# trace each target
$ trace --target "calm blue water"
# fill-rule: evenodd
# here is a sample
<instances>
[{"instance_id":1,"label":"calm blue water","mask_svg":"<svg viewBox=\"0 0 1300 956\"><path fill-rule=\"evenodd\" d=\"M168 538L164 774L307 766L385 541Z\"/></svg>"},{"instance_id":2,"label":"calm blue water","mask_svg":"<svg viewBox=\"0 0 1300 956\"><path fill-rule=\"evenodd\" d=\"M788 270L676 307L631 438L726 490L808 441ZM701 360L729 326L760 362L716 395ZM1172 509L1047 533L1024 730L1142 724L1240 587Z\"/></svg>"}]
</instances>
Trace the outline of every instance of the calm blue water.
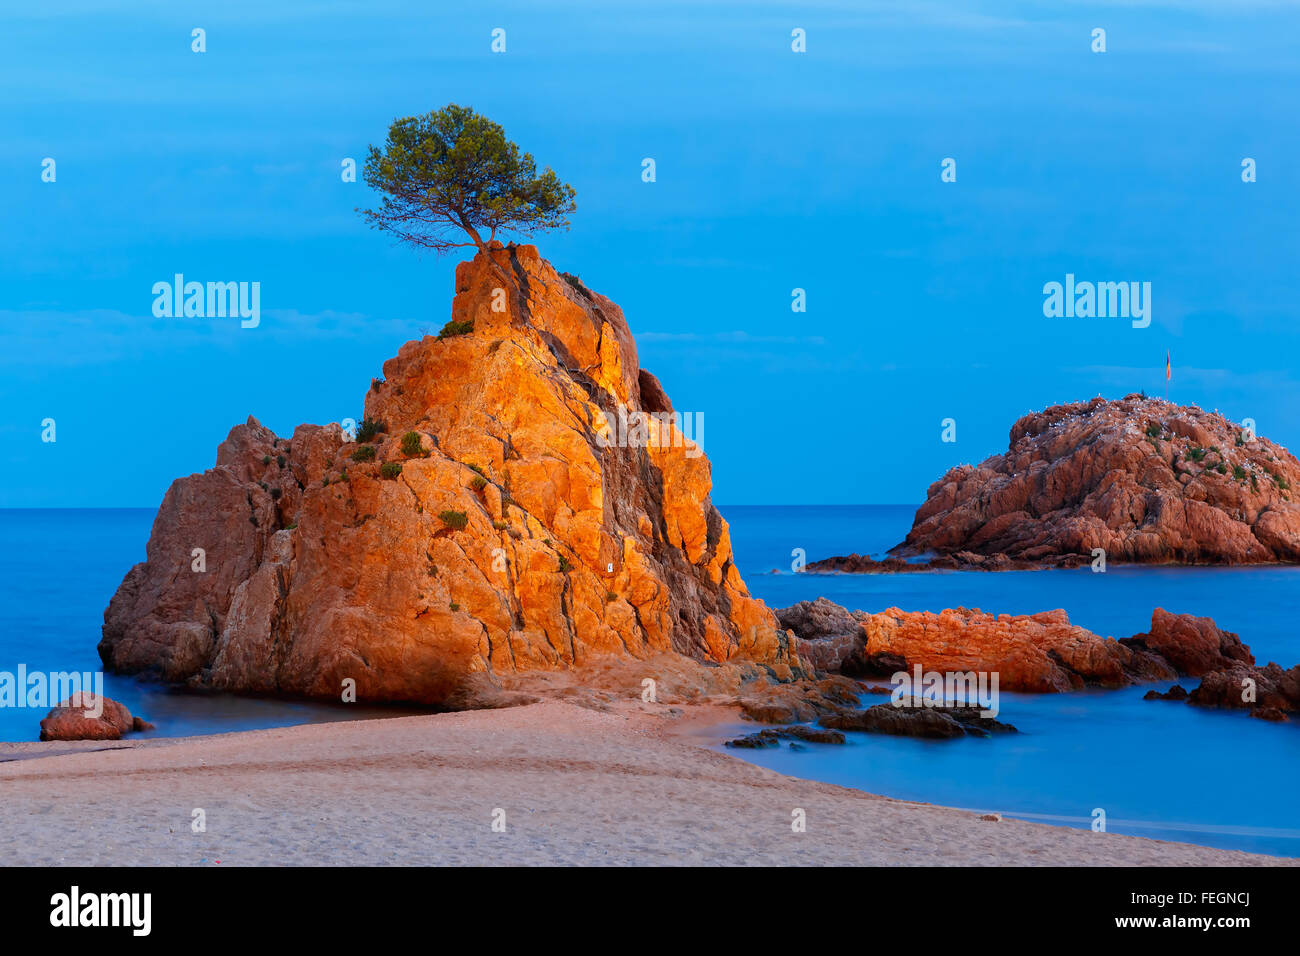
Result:
<instances>
[{"instance_id":1,"label":"calm blue water","mask_svg":"<svg viewBox=\"0 0 1300 956\"><path fill-rule=\"evenodd\" d=\"M1058 695L1002 694L1000 719L1017 725L1021 735L939 742L850 733L850 745L730 752L781 772L898 797L1088 828L1095 808L1105 810L1109 832L1300 857L1300 721L1276 726L1238 713L1208 711L1177 703L1141 700L1145 687ZM1295 623L1300 604L1300 569L1136 569L1111 567L1104 575L1086 569L1028 572L935 572L894 575L815 575L790 573L793 548L804 548L809 560L855 551L877 556L901 540L911 523L914 506L732 507L721 509L730 524L737 563L752 593L777 607L823 595L854 610L937 610L960 605L1016 614L1065 607L1073 622L1118 639L1147 629L1153 607L1213 617L1219 625L1239 633L1261 663L1273 659L1287 667L1300 662L1300 638Z\"/></svg>"},{"instance_id":2,"label":"calm blue water","mask_svg":"<svg viewBox=\"0 0 1300 956\"><path fill-rule=\"evenodd\" d=\"M1143 702L1143 689L1040 696L1002 694L1002 717L1022 730L1021 736L933 742L850 733L849 746L744 752L746 758L795 776L823 780L893 796L1087 827L1094 807L1106 810L1109 831L1300 857L1300 721L1282 726L1170 702ZM1300 641L1293 624L1300 606L1300 569L1127 569L989 573L937 572L900 575L793 575L791 550L803 547L809 560L850 551L879 554L902 539L911 521L913 506L725 507L738 564L752 592L775 607L823 595L853 609L935 610L960 605L1020 614L1064 606L1072 620L1099 633L1122 637L1147 629L1153 606L1205 615L1241 635L1261 661L1300 662ZM153 510L0 511L0 670L96 670L103 610L130 565L143 558ZM109 674L105 692L159 725L158 735L177 736L394 714L389 710L180 693ZM43 712L0 708L0 740L35 740Z\"/></svg>"},{"instance_id":3,"label":"calm blue water","mask_svg":"<svg viewBox=\"0 0 1300 956\"><path fill-rule=\"evenodd\" d=\"M96 651L105 607L130 566L142 560L155 512L151 509L5 510L0 510L0 670L15 673L20 662L30 671L98 671L102 665ZM105 694L159 726L152 736L181 736L283 726L311 722L394 715L393 709L258 699L231 695L195 695L112 675L105 675ZM0 707L0 741L36 740L45 710Z\"/></svg>"}]
</instances>

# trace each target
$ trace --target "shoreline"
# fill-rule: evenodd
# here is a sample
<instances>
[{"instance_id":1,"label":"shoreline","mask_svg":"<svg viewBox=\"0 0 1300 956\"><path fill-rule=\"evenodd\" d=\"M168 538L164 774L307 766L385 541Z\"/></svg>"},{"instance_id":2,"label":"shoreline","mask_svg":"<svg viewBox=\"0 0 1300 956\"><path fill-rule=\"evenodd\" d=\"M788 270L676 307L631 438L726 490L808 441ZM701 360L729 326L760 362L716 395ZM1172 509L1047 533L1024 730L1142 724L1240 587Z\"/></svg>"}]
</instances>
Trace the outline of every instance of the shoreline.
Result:
<instances>
[{"instance_id":1,"label":"shoreline","mask_svg":"<svg viewBox=\"0 0 1300 956\"><path fill-rule=\"evenodd\" d=\"M710 747L740 714L724 704L649 705L621 700L599 710L557 699L519 707L312 724L205 736L93 742L81 749L65 742L0 744L0 780L6 792L0 850L13 865L359 865L373 864L570 865L1299 865L1299 860L1015 820L983 821L973 812L902 800L783 775ZM792 812L806 812L806 833L791 832ZM205 832L191 832L196 808L204 811ZM505 833L492 831L504 810Z\"/></svg>"}]
</instances>

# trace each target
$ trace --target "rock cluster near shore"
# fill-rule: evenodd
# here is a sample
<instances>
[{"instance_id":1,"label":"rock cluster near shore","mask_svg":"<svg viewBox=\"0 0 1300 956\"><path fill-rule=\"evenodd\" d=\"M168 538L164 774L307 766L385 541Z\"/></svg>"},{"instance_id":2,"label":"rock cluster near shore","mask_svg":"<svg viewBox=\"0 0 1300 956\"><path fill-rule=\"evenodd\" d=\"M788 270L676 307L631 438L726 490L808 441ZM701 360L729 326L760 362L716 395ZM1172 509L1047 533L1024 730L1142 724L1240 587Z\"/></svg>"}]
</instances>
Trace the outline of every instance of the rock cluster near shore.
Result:
<instances>
[{"instance_id":1,"label":"rock cluster near shore","mask_svg":"<svg viewBox=\"0 0 1300 956\"><path fill-rule=\"evenodd\" d=\"M862 626L864 645L862 653L870 670L888 672L920 666L923 670L943 673L973 671L998 672L1001 690L1038 693L1076 690L1087 686L1120 687L1135 683L1174 678L1178 672L1159 656L1071 624L1064 609L1028 615L989 614L976 609L956 608L938 612L906 612L895 608L867 616Z\"/></svg>"},{"instance_id":2,"label":"rock cluster near shore","mask_svg":"<svg viewBox=\"0 0 1300 956\"><path fill-rule=\"evenodd\" d=\"M1156 610L1148 640L1104 638L1071 623L1064 609L1029 615L990 614L976 609L957 608L938 612L906 612L894 607L878 613L850 612L824 598L777 610L778 621L795 634L798 655L821 669L856 676L885 675L915 667L939 672L998 671L1001 690L1029 692L1063 692L1088 686L1121 687L1135 683L1175 678L1181 672L1158 651L1176 644L1169 634L1172 627L1203 641L1192 651L1173 650L1174 658L1210 657L1209 644L1217 630L1211 621ZM1236 635L1222 638L1230 647ZM1226 656L1227 664L1238 659Z\"/></svg>"},{"instance_id":3,"label":"rock cluster near shore","mask_svg":"<svg viewBox=\"0 0 1300 956\"><path fill-rule=\"evenodd\" d=\"M1286 449L1215 413L1131 394L1117 402L1103 399L1057 406L1021 418L1011 429L1008 450L978 464L956 467L930 486L907 537L884 561L856 554L811 562L808 571L885 572L940 568L983 570L1075 566L1092 561L1093 549L1104 549L1107 562L1213 564L1300 563L1300 505L1293 496L1300 479L1300 462ZM923 563L908 563L908 558L927 558Z\"/></svg>"},{"instance_id":4,"label":"rock cluster near shore","mask_svg":"<svg viewBox=\"0 0 1300 956\"><path fill-rule=\"evenodd\" d=\"M825 671L858 677L885 676L919 667L925 672L997 672L1000 691L1063 692L1089 687L1113 688L1197 676L1202 683L1190 693L1180 688L1148 694L1149 699L1187 700L1195 705L1246 709L1256 716L1277 720L1300 711L1300 665L1287 670L1274 663L1261 667L1237 634L1224 630L1209 618L1154 609L1149 631L1118 640L1100 636L1070 623L1063 609L1028 615L995 615L964 608L933 612L905 612L895 608L874 614L848 610L823 598L775 611L780 623L795 634L794 646L800 657Z\"/></svg>"},{"instance_id":5,"label":"rock cluster near shore","mask_svg":"<svg viewBox=\"0 0 1300 956\"><path fill-rule=\"evenodd\" d=\"M710 501L710 463L664 414L672 408L658 381L638 364L635 342L617 305L541 260L534 246L495 247L458 267L451 321L441 336L405 343L367 393L361 433L353 441L336 425L301 425L285 440L252 419L230 431L211 470L174 481L158 511L144 561L130 570L106 611L100 653L107 668L205 688L338 699L354 681L356 699L468 707L511 702L500 687L503 674L569 668L602 654L644 659L668 651L706 662L754 661L778 680L803 672L770 609L750 596L733 562L728 527ZM643 428L628 442L609 432L609 417L642 415Z\"/></svg>"}]
</instances>

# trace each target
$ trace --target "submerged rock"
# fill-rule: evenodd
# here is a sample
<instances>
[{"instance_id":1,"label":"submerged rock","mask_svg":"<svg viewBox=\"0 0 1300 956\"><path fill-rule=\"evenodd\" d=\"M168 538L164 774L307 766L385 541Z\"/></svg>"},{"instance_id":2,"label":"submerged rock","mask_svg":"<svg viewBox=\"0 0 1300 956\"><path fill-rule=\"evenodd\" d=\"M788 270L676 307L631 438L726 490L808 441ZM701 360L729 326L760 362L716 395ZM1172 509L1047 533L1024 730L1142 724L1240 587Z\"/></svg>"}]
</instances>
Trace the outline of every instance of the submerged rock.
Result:
<instances>
[{"instance_id":1,"label":"submerged rock","mask_svg":"<svg viewBox=\"0 0 1300 956\"><path fill-rule=\"evenodd\" d=\"M846 712L822 718L820 722L822 726L838 730L851 730L902 736L944 739L966 736L988 737L993 733L1017 733L1015 726L981 715L980 708L963 706L927 706L916 704L899 706L892 703L881 703L861 711Z\"/></svg>"},{"instance_id":2,"label":"submerged rock","mask_svg":"<svg viewBox=\"0 0 1300 956\"><path fill-rule=\"evenodd\" d=\"M844 744L846 739L843 733L832 729L824 729L799 725L793 725L776 728L769 728L727 741L724 746L735 748L755 749L779 746L782 740L801 741L807 743Z\"/></svg>"},{"instance_id":3,"label":"submerged rock","mask_svg":"<svg viewBox=\"0 0 1300 956\"><path fill-rule=\"evenodd\" d=\"M1186 701L1188 697L1188 692L1181 685L1175 684L1168 691L1163 693L1153 689L1147 692L1142 699L1146 700L1155 700Z\"/></svg>"}]
</instances>

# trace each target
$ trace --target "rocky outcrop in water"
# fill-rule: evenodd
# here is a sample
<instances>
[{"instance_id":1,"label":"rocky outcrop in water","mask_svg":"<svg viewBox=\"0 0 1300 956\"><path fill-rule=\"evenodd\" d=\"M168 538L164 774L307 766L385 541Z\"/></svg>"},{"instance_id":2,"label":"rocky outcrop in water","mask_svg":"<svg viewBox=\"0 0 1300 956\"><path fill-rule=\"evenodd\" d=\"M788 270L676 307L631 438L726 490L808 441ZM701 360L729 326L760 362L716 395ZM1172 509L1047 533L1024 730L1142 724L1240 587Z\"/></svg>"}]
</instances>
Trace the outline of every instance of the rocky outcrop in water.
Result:
<instances>
[{"instance_id":1,"label":"rocky outcrop in water","mask_svg":"<svg viewBox=\"0 0 1300 956\"><path fill-rule=\"evenodd\" d=\"M794 634L794 645L801 658L828 672L882 677L919 668L940 673L979 671L999 674L1000 690L1032 692L1062 692L1089 686L1112 687L1241 670L1252 674L1261 670L1237 634L1220 629L1212 619L1154 609L1149 631L1115 641L1072 624L1063 609L1028 615L991 614L975 609L957 608L938 612L906 612L894 607L879 613L851 612L824 598L775 611L780 623Z\"/></svg>"},{"instance_id":2,"label":"rocky outcrop in water","mask_svg":"<svg viewBox=\"0 0 1300 956\"><path fill-rule=\"evenodd\" d=\"M932 706L914 702L898 705L891 702L874 705L864 710L833 715L820 719L821 726L837 730L848 730L936 739L949 739L967 736L987 737L995 733L1019 733L1014 726L983 715L977 706Z\"/></svg>"},{"instance_id":3,"label":"rocky outcrop in water","mask_svg":"<svg viewBox=\"0 0 1300 956\"><path fill-rule=\"evenodd\" d=\"M804 601L783 609L776 609L775 613L780 626L799 636L799 649L803 659L816 670L853 675L867 674L867 666L863 653L865 645L860 621L866 617L862 612L852 612L824 597L820 597L813 601Z\"/></svg>"},{"instance_id":4,"label":"rocky outcrop in water","mask_svg":"<svg viewBox=\"0 0 1300 956\"><path fill-rule=\"evenodd\" d=\"M1199 686L1188 694L1188 702L1197 706L1246 710L1253 716L1272 721L1286 721L1290 714L1300 713L1300 664L1287 670L1274 662L1261 667L1244 664L1236 664L1229 668L1206 674Z\"/></svg>"},{"instance_id":5,"label":"rocky outcrop in water","mask_svg":"<svg viewBox=\"0 0 1300 956\"><path fill-rule=\"evenodd\" d=\"M672 407L657 380L639 366L634 340L618 306L574 277L560 275L529 246L494 246L495 268L484 253L458 267L451 321L440 336L405 343L365 394L364 422L354 440L335 425L301 425L285 439L251 419L229 432L212 470L175 481L160 506L143 562L130 570L106 611L100 653L107 668L207 688L339 699L354 681L356 699L464 707L499 703L502 675L574 667L602 654L646 658L666 651L709 662L753 660L778 680L798 675L802 668L770 610L750 596L734 564L727 525L710 501L710 463L668 415Z\"/></svg>"},{"instance_id":6,"label":"rocky outcrop in water","mask_svg":"<svg viewBox=\"0 0 1300 956\"><path fill-rule=\"evenodd\" d=\"M1147 692L1142 699L1146 700L1163 700L1183 702L1187 700L1188 696L1188 692L1180 684L1175 684L1167 692L1161 692L1153 689Z\"/></svg>"},{"instance_id":7,"label":"rocky outcrop in water","mask_svg":"<svg viewBox=\"0 0 1300 956\"><path fill-rule=\"evenodd\" d=\"M900 559L929 558L929 567L992 570L1079 565L1093 561L1093 549L1103 549L1108 563L1254 564L1300 562L1300 506L1293 497L1300 478L1300 462L1286 449L1217 414L1133 394L1115 402L1102 399L1057 406L1021 418L1011 429L1008 450L978 464L955 467L931 486L906 539L883 562L856 554L810 562L807 571L897 571Z\"/></svg>"},{"instance_id":8,"label":"rocky outcrop in water","mask_svg":"<svg viewBox=\"0 0 1300 956\"><path fill-rule=\"evenodd\" d=\"M1129 638L1121 639L1120 643L1132 649L1151 652L1165 660L1178 675L1196 677L1240 665L1254 665L1254 658L1237 634L1222 630L1212 619L1185 614L1172 614L1158 607L1153 613L1150 631Z\"/></svg>"},{"instance_id":9,"label":"rocky outcrop in water","mask_svg":"<svg viewBox=\"0 0 1300 956\"><path fill-rule=\"evenodd\" d=\"M1218 630L1208 619L1168 614L1159 608L1153 615L1152 633L1116 641L1071 624L1064 609L1029 615L990 614L976 609L956 608L939 612L906 612L894 607L880 613L850 612L824 599L776 611L780 622L794 631L797 654L825 670L863 676L885 676L917 667L938 673L977 672L999 673L1000 690L1032 692L1062 692L1090 686L1113 687L1174 678L1182 672L1162 654L1167 650L1178 663L1240 660L1236 636ZM1220 640L1228 653L1212 659L1208 643ZM1183 650L1175 644L1184 635L1198 642Z\"/></svg>"},{"instance_id":10,"label":"rocky outcrop in water","mask_svg":"<svg viewBox=\"0 0 1300 956\"><path fill-rule=\"evenodd\" d=\"M997 673L1000 691L1063 692L1089 687L1115 688L1185 677L1201 677L1201 684L1190 693L1177 684L1166 692L1150 690L1144 699L1184 701L1201 706L1248 710L1255 717L1285 721L1288 714L1300 712L1300 665L1287 670L1274 663L1261 667L1237 634L1222 629L1210 618L1154 609L1149 631L1123 639L1104 638L1071 623L1063 609L1029 615L995 615L963 608L934 612L905 612L894 607L877 614L852 611L821 598L775 611L780 622L793 631L793 644L800 658L827 672L880 677L912 673L915 668L939 674ZM886 717L883 710L874 718L832 716L823 726L858 730L844 721L868 720L898 723L909 718ZM943 730L931 717L912 717L909 725L921 733ZM832 700L822 700L823 708L840 715Z\"/></svg>"},{"instance_id":11,"label":"rocky outcrop in water","mask_svg":"<svg viewBox=\"0 0 1300 956\"><path fill-rule=\"evenodd\" d=\"M846 739L843 734L835 730L817 728L796 724L790 726L766 729L726 741L725 746L730 748L747 749L760 749L780 746L782 741L788 741L792 747L797 743L844 744Z\"/></svg>"}]
</instances>

